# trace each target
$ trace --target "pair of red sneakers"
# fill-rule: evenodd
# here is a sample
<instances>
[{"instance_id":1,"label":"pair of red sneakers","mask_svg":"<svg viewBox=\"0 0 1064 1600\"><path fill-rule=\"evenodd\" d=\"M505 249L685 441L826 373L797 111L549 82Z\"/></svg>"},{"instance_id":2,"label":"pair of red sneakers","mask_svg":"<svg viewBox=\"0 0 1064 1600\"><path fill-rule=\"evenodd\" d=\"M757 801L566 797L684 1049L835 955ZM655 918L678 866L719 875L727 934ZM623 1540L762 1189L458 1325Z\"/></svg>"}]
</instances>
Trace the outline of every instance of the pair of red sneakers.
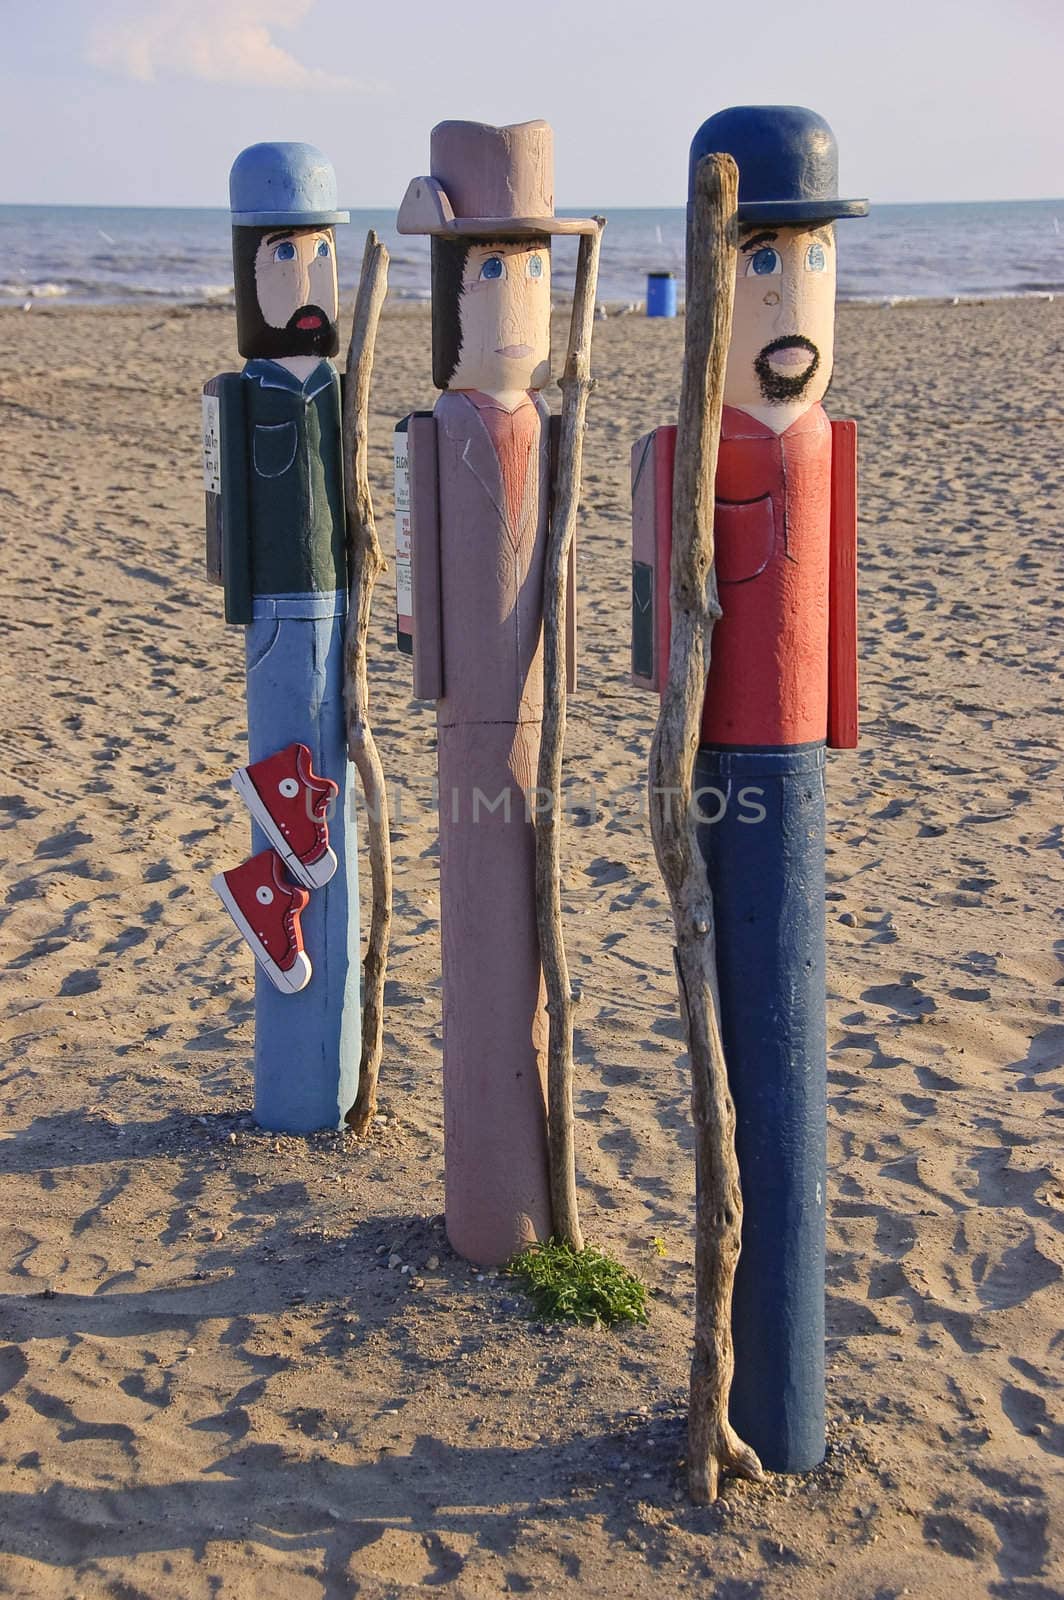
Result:
<instances>
[{"instance_id":1,"label":"pair of red sneakers","mask_svg":"<svg viewBox=\"0 0 1064 1600\"><path fill-rule=\"evenodd\" d=\"M327 814L339 793L338 784L313 772L310 749L298 741L272 756L237 770L231 780L253 817L271 841L271 847L212 880L212 885L269 978L282 992L295 993L306 987L312 975L311 962L303 947L300 917L310 900L308 890L324 886L336 872L337 859L329 844Z\"/></svg>"}]
</instances>

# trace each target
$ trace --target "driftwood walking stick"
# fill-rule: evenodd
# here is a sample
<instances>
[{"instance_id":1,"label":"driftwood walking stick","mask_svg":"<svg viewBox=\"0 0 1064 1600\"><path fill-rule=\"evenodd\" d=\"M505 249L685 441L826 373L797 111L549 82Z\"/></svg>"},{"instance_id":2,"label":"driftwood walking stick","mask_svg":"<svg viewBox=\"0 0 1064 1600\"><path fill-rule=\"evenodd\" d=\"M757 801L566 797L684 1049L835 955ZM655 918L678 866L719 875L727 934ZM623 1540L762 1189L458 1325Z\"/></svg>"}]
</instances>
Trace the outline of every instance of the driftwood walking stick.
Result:
<instances>
[{"instance_id":1,"label":"driftwood walking stick","mask_svg":"<svg viewBox=\"0 0 1064 1600\"><path fill-rule=\"evenodd\" d=\"M348 756L357 768L365 797L372 890L372 911L365 958L361 1057L357 1098L346 1119L358 1136L366 1134L375 1111L382 1047L384 986L392 910L392 878L388 805L383 769L368 718L367 644L374 585L386 565L376 532L367 466L369 392L377 327L387 288L388 251L371 229L367 237L347 359L343 414L343 445L350 596L345 639L345 715Z\"/></svg>"},{"instance_id":2,"label":"driftwood walking stick","mask_svg":"<svg viewBox=\"0 0 1064 1600\"><path fill-rule=\"evenodd\" d=\"M709 154L700 162L688 224L686 342L675 460L670 598L671 636L668 671L650 757L649 807L655 852L670 899L675 927L678 986L692 1070L692 1107L696 1152L696 1304L688 1437L688 1481L692 1499L703 1504L716 1498L720 1473L728 1470L752 1479L762 1476L758 1457L737 1435L728 1421L728 1400L734 1364L731 1318L732 1287L740 1249L742 1205L735 1145L735 1117L722 1046L712 891L698 846L692 794L694 765L714 624L721 615L714 565L714 490L734 287L738 170L731 156Z\"/></svg>"},{"instance_id":3,"label":"driftwood walking stick","mask_svg":"<svg viewBox=\"0 0 1064 1600\"><path fill-rule=\"evenodd\" d=\"M577 1251L583 1250L575 1177L575 1133L573 1109L573 1000L563 938L561 899L561 772L566 720L566 608L575 604L575 596L566 594L569 557L578 517L584 430L588 397L594 385L590 364L600 246L604 220L596 217L597 231L581 236L566 362L560 384L563 398L560 436L544 578L544 707L536 793L536 906L541 958L544 972L549 1022L547 1074L549 1174L554 1235Z\"/></svg>"}]
</instances>

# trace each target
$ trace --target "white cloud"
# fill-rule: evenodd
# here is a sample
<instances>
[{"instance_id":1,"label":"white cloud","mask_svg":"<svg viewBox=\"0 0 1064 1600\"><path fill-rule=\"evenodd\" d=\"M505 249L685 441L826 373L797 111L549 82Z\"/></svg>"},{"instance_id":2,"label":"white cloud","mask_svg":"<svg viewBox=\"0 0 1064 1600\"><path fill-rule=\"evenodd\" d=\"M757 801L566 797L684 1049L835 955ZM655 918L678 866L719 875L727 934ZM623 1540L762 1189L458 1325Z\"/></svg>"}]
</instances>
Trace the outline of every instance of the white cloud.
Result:
<instances>
[{"instance_id":1,"label":"white cloud","mask_svg":"<svg viewBox=\"0 0 1064 1600\"><path fill-rule=\"evenodd\" d=\"M214 83L295 90L348 90L360 87L351 79L306 65L271 37L275 29L295 29L312 9L315 0L136 0L108 7L89 32L87 55L90 63L141 82L152 82L159 76L184 76ZM309 40L320 48L323 42L309 30Z\"/></svg>"}]
</instances>

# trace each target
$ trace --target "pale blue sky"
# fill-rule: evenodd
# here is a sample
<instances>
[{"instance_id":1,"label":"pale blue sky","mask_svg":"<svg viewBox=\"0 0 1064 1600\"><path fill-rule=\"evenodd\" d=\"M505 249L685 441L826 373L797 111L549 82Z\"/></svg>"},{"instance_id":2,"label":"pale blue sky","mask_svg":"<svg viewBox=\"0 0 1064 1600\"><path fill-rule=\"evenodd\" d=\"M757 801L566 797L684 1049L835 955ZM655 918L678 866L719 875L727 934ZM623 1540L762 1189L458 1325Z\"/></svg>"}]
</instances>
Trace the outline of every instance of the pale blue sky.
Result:
<instances>
[{"instance_id":1,"label":"pale blue sky","mask_svg":"<svg viewBox=\"0 0 1064 1600\"><path fill-rule=\"evenodd\" d=\"M344 204L397 206L409 177L426 169L429 128L445 116L508 122L543 116L556 128L556 196L561 206L675 205L685 198L687 144L702 119L728 104L782 101L809 105L829 118L840 142L843 192L884 201L1050 197L1064 192L1061 62L1064 57L1064 9L1058 0L744 0L527 0L391 0L0 0L3 52L0 62L0 202L224 205L229 162L242 146L263 138L304 139L322 146L337 167Z\"/></svg>"}]
</instances>

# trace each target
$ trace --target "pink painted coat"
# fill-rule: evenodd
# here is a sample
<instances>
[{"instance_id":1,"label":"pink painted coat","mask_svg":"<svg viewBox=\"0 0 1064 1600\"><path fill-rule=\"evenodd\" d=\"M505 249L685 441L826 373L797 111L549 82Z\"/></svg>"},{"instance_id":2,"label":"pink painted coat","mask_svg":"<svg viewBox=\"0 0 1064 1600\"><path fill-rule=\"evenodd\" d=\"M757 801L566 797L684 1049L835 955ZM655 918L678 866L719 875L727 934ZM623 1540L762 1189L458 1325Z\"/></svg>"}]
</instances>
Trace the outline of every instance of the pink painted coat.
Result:
<instances>
[{"instance_id":1,"label":"pink painted coat","mask_svg":"<svg viewBox=\"0 0 1064 1600\"><path fill-rule=\"evenodd\" d=\"M438 703L447 1233L459 1253L482 1264L500 1264L532 1240L548 1238L551 1228L546 1137L545 1065L546 1021L535 909L535 840L525 795L536 783L542 709L542 591L549 504L548 408L535 393L511 415L489 397L473 391L442 394L435 408L438 468L443 694Z\"/></svg>"}]
</instances>

